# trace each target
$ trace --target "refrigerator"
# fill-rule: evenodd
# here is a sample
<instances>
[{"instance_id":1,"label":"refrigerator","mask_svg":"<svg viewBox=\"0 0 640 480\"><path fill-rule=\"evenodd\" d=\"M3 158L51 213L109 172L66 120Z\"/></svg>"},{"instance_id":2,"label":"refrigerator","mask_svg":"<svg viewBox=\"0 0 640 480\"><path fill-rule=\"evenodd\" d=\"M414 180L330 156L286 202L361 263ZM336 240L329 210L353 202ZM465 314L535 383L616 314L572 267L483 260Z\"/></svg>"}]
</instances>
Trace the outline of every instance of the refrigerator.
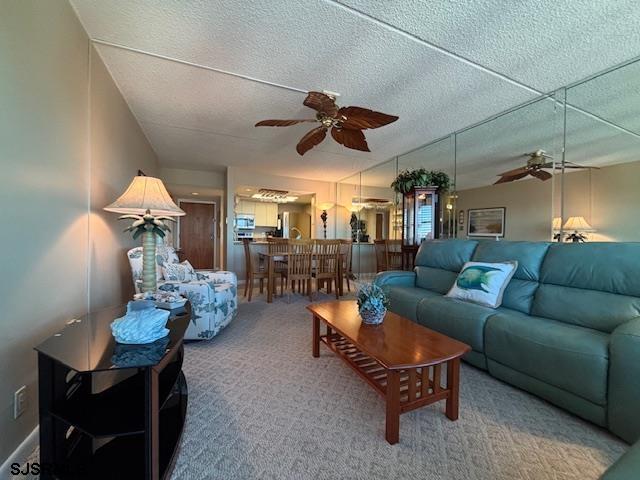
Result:
<instances>
[{"instance_id":1,"label":"refrigerator","mask_svg":"<svg viewBox=\"0 0 640 480\"><path fill-rule=\"evenodd\" d=\"M278 215L278 228L276 232L276 236L286 238L290 238L294 239L298 238L305 239L311 238L311 219L310 214L298 212L287 212L285 211Z\"/></svg>"}]
</instances>

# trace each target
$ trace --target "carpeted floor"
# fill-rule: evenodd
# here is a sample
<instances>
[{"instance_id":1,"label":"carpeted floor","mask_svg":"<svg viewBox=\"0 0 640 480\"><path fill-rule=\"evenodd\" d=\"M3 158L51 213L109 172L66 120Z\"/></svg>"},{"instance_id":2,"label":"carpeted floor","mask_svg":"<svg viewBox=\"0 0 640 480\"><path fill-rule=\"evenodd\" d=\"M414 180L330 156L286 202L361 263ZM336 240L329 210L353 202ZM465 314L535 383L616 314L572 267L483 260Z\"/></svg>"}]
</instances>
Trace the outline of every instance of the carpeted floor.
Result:
<instances>
[{"instance_id":1,"label":"carpeted floor","mask_svg":"<svg viewBox=\"0 0 640 480\"><path fill-rule=\"evenodd\" d=\"M448 421L443 412L444 404L431 405L401 416L400 443L391 447L384 439L384 407L382 399L339 359L322 346L319 359L311 357L311 318L305 307L309 302L294 295L289 305L281 297L269 305L257 294L251 303L241 302L238 316L219 336L208 342L187 344L184 368L189 386L188 421L172 479L489 479L493 480L534 479L576 480L595 479L624 452L626 445L605 431L528 394L495 380L483 372L463 363L461 377L461 415L457 422ZM321 294L318 300L331 299Z\"/></svg>"}]
</instances>

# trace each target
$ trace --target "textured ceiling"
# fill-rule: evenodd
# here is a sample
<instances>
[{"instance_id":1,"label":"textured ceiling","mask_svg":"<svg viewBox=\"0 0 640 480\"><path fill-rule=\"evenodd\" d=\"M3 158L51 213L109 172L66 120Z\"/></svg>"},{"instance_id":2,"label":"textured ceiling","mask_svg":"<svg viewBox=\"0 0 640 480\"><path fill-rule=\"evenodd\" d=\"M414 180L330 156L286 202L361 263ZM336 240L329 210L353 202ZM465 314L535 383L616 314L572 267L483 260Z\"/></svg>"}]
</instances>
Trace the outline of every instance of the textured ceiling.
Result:
<instances>
[{"instance_id":1,"label":"textured ceiling","mask_svg":"<svg viewBox=\"0 0 640 480\"><path fill-rule=\"evenodd\" d=\"M334 181L535 97L537 91L547 91L576 80L640 53L639 13L636 1L597 2L548 0L509 2L494 0L466 2L384 1L349 0L343 4L325 0L289 1L71 0L80 18L101 55L165 167L214 169L232 165L250 167L259 172ZM301 105L306 89L340 91L342 105L359 105L401 116L398 122L367 134L372 153L362 153L340 147L330 139L301 158L295 152L294 145L310 126L297 126L281 129L252 127L262 118L295 118L313 113ZM256 81L209 70L213 68L260 80ZM104 45L105 41L126 48Z\"/></svg>"}]
</instances>

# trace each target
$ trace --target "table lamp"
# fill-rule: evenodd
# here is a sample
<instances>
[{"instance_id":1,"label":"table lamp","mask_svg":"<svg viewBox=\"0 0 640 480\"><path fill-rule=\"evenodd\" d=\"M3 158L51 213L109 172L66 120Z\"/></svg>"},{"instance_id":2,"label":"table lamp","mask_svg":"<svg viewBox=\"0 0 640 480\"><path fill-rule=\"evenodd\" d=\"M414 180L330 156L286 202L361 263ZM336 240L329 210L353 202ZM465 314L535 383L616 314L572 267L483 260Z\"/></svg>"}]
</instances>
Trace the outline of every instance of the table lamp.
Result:
<instances>
[{"instance_id":1,"label":"table lamp","mask_svg":"<svg viewBox=\"0 0 640 480\"><path fill-rule=\"evenodd\" d=\"M565 224L563 228L565 231L569 231L573 230L573 233L571 233L567 236L567 240L570 240L575 243L581 242L585 241L587 237L581 232L594 232L595 230L589 224L582 216L575 216L569 218Z\"/></svg>"},{"instance_id":2,"label":"table lamp","mask_svg":"<svg viewBox=\"0 0 640 480\"><path fill-rule=\"evenodd\" d=\"M554 217L552 221L552 227L553 239L559 242L563 241L561 236L560 231L562 228L562 218L560 217Z\"/></svg>"},{"instance_id":3,"label":"table lamp","mask_svg":"<svg viewBox=\"0 0 640 480\"><path fill-rule=\"evenodd\" d=\"M329 210L334 207L335 204L332 202L324 202L320 204L319 203L318 208L323 211L320 217L323 223L323 234L325 240L327 237L326 233L327 227L327 221L328 217L327 210Z\"/></svg>"},{"instance_id":4,"label":"table lamp","mask_svg":"<svg viewBox=\"0 0 640 480\"><path fill-rule=\"evenodd\" d=\"M107 211L124 214L118 219L133 219L134 221L125 231L132 231L134 240L142 234L143 260L143 274L142 292L153 292L157 289L156 276L156 235L164 237L166 231L171 231L165 221L175 221L173 217L185 215L185 212L174 203L161 180L157 178L141 175L137 175L133 180L123 194L112 203L103 209Z\"/></svg>"}]
</instances>

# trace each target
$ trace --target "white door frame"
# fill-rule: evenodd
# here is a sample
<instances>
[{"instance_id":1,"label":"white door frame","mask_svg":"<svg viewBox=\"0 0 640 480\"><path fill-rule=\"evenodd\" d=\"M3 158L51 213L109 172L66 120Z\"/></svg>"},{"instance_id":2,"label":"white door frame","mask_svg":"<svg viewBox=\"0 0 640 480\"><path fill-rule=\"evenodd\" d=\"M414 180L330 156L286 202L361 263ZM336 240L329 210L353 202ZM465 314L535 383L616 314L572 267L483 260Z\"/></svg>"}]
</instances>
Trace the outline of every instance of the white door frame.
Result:
<instances>
[{"instance_id":1,"label":"white door frame","mask_svg":"<svg viewBox=\"0 0 640 480\"><path fill-rule=\"evenodd\" d=\"M210 200L196 200L184 198L177 199L179 208L182 203L188 203L209 204L213 205L214 209L214 230L213 249L213 261L214 269L219 269L220 267L218 264L218 247L217 242L218 230L219 224L218 226L219 219L217 215L217 202ZM178 217L177 225L176 230L176 250L180 249L180 217Z\"/></svg>"}]
</instances>

